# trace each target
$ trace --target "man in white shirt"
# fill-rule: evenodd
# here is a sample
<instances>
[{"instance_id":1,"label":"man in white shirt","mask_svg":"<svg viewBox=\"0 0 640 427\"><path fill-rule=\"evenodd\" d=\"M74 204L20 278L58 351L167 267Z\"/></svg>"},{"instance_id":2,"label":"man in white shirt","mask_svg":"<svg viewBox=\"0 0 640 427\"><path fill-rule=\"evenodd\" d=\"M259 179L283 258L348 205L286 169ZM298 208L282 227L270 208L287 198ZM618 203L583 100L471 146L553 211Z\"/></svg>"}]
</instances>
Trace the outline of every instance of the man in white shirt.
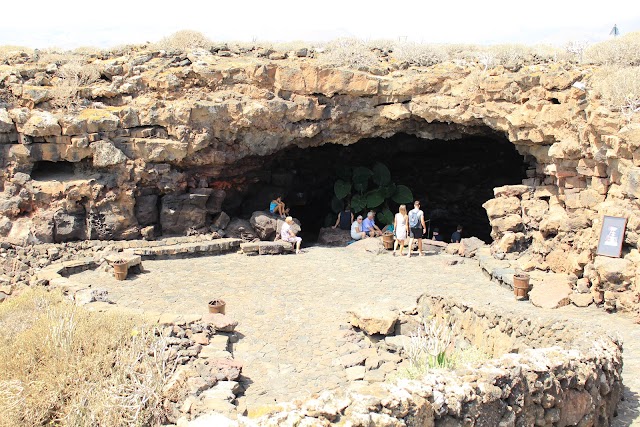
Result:
<instances>
[{"instance_id":1,"label":"man in white shirt","mask_svg":"<svg viewBox=\"0 0 640 427\"><path fill-rule=\"evenodd\" d=\"M281 228L281 240L295 244L296 250L296 254L300 254L300 248L302 239L295 234L291 228L291 224L293 224L293 217L287 216L285 222Z\"/></svg>"}]
</instances>

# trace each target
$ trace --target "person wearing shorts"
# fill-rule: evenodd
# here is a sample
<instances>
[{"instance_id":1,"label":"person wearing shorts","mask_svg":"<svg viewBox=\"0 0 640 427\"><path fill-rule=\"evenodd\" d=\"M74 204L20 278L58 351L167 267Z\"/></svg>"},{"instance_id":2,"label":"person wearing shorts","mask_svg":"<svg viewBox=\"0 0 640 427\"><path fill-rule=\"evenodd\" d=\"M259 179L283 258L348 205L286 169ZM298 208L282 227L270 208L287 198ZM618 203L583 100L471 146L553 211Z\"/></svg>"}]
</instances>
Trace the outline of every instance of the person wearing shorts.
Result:
<instances>
[{"instance_id":1,"label":"person wearing shorts","mask_svg":"<svg viewBox=\"0 0 640 427\"><path fill-rule=\"evenodd\" d=\"M418 245L418 252L419 256L423 256L422 249L422 241L423 237L426 232L426 224L424 218L424 212L420 208L420 202L416 200L414 203L414 208L408 213L410 231L409 248L408 252L407 257L411 256L413 241L415 239L417 239Z\"/></svg>"}]
</instances>

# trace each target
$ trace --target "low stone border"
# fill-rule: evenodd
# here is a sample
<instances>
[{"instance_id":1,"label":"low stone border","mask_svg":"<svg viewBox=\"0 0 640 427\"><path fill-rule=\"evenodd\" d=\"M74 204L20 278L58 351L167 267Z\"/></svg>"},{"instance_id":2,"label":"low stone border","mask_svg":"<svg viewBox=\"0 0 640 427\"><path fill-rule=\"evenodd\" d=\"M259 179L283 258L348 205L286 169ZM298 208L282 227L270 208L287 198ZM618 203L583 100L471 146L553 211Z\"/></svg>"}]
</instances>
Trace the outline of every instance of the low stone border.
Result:
<instances>
[{"instance_id":1,"label":"low stone border","mask_svg":"<svg viewBox=\"0 0 640 427\"><path fill-rule=\"evenodd\" d=\"M582 426L610 426L622 392L622 343L602 331L563 320L530 318L508 310L497 312L492 308L472 306L448 299L424 295L418 302L418 315L437 317L451 324L456 323L466 338L492 354L494 359L454 371L434 370L419 381L402 379L393 384L387 383L369 384L356 381L342 395L326 392L312 400L284 405L286 409L252 420L242 417L235 421L227 420L222 424L219 415L212 414L183 425L198 426L215 419L218 425L239 426L310 425L326 426L331 423L354 426L448 426L467 425L500 426L532 425L549 426L577 425Z\"/></svg>"}]
</instances>

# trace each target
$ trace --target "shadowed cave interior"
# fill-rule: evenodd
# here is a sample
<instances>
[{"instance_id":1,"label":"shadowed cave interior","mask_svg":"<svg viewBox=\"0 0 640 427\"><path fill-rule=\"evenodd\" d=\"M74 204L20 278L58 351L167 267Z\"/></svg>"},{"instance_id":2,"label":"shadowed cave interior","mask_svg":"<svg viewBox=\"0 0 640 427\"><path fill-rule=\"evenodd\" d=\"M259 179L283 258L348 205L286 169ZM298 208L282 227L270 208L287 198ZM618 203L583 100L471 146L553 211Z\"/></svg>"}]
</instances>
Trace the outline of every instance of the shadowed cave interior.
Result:
<instances>
[{"instance_id":1,"label":"shadowed cave interior","mask_svg":"<svg viewBox=\"0 0 640 427\"><path fill-rule=\"evenodd\" d=\"M408 186L412 190L414 198L421 200L426 219L430 219L429 237L436 226L447 242L459 223L464 227L463 237L475 236L489 243L491 228L482 204L493 197L493 188L504 185L520 184L529 166L511 143L503 136L471 136L456 140L428 140L405 134L397 134L390 138L365 139L348 146L329 144L318 147L302 149L297 147L284 150L263 161L263 167L252 174L254 182L243 195L237 195L228 198L225 209L229 214L249 217L254 210L266 210L271 199L277 194L281 194L292 215L301 221L303 230L301 235L307 243L316 241L320 227L335 224L336 216L332 211L331 202L334 195L334 184L338 178L338 165L372 167L377 161L384 164L390 169L392 182ZM389 207L393 213L397 212L398 204L390 200ZM410 202L406 208L413 208Z\"/></svg>"}]
</instances>

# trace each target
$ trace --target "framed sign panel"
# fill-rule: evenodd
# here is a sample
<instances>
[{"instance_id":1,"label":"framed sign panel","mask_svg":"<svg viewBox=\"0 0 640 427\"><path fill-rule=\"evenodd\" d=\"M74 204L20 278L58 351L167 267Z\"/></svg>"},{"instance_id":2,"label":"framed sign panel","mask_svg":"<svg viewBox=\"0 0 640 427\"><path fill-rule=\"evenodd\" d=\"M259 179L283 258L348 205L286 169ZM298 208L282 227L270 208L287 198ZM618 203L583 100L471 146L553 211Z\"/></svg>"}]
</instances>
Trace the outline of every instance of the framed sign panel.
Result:
<instances>
[{"instance_id":1,"label":"framed sign panel","mask_svg":"<svg viewBox=\"0 0 640 427\"><path fill-rule=\"evenodd\" d=\"M612 257L620 257L626 228L627 218L604 216L596 254Z\"/></svg>"}]
</instances>

